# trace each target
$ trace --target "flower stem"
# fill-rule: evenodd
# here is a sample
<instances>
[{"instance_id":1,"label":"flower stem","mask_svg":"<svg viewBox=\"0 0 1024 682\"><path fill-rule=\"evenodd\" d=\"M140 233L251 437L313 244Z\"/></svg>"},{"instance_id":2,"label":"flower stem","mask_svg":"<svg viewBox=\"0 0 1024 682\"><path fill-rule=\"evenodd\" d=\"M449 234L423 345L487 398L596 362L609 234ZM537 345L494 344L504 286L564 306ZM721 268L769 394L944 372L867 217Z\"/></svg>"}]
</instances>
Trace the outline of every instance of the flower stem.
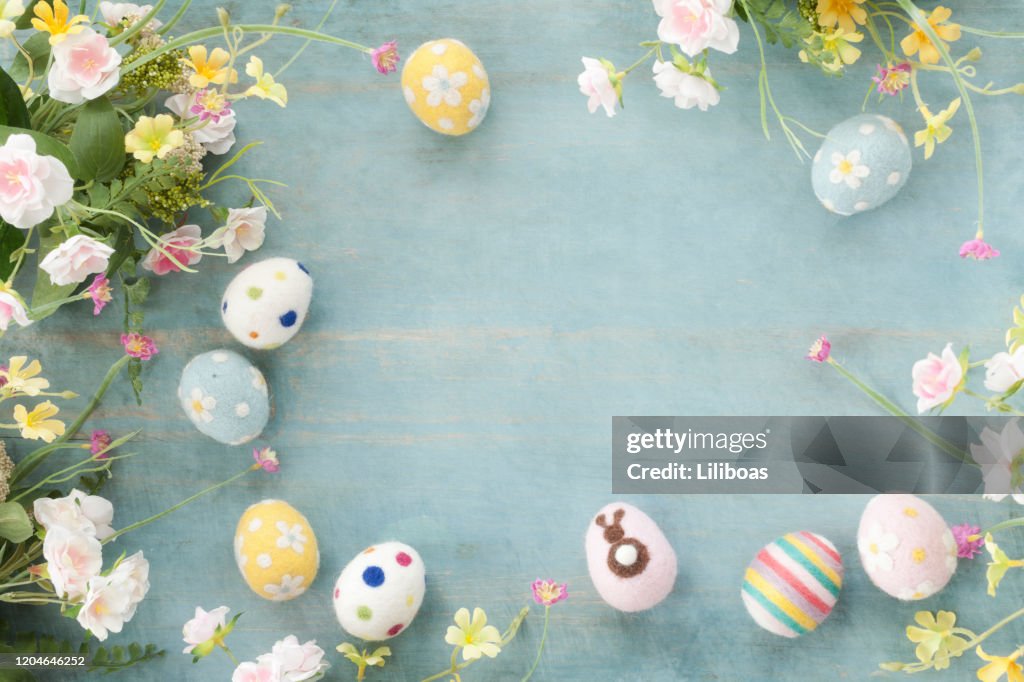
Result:
<instances>
[{"instance_id":1,"label":"flower stem","mask_svg":"<svg viewBox=\"0 0 1024 682\"><path fill-rule=\"evenodd\" d=\"M103 541L104 544L109 543L121 535L149 524L162 518L180 509L194 501L212 492L228 485L240 479L250 472L261 469L259 464L255 464L246 468L237 474L227 479L193 495L186 499L163 511L148 518L125 527L112 534Z\"/></svg>"},{"instance_id":2,"label":"flower stem","mask_svg":"<svg viewBox=\"0 0 1024 682\"><path fill-rule=\"evenodd\" d=\"M539 664L545 647L548 631L550 612L550 606L546 605L545 607L544 622L542 634L537 654L532 666L527 673L522 679L521 682L527 682L532 676Z\"/></svg>"},{"instance_id":3,"label":"flower stem","mask_svg":"<svg viewBox=\"0 0 1024 682\"><path fill-rule=\"evenodd\" d=\"M834 368L881 407L899 419L906 425L934 445L938 447L951 456L965 463L977 466L977 464L955 445L924 426L883 395L879 393L862 381L833 358L829 357L826 361Z\"/></svg>"},{"instance_id":4,"label":"flower stem","mask_svg":"<svg viewBox=\"0 0 1024 682\"><path fill-rule=\"evenodd\" d=\"M1013 527L1024 526L1024 517L1019 517L1013 519L1005 520L979 532L976 535L983 537L987 534Z\"/></svg>"},{"instance_id":5,"label":"flower stem","mask_svg":"<svg viewBox=\"0 0 1024 682\"><path fill-rule=\"evenodd\" d=\"M648 61L653 54L660 48L660 44L650 48L650 49L645 55L630 66L623 70L620 77L627 75L641 65Z\"/></svg>"}]
</instances>

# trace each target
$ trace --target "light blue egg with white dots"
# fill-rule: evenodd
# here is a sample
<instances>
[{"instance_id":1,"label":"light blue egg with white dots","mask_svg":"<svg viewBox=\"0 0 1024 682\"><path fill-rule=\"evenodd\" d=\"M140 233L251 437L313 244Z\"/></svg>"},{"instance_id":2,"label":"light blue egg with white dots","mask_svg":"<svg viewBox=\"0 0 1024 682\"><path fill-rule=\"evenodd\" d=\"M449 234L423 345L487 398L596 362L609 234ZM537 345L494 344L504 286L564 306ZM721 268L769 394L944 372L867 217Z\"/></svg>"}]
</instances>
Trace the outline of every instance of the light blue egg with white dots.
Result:
<instances>
[{"instance_id":1,"label":"light blue egg with white dots","mask_svg":"<svg viewBox=\"0 0 1024 682\"><path fill-rule=\"evenodd\" d=\"M875 114L862 114L843 121L830 130L814 158L812 169L812 183L815 194L826 209L839 215L848 216L878 207L893 198L907 181L912 167L912 158L909 142L901 126L890 118Z\"/></svg>"},{"instance_id":2,"label":"light blue egg with white dots","mask_svg":"<svg viewBox=\"0 0 1024 682\"><path fill-rule=\"evenodd\" d=\"M235 352L221 349L203 353L192 359L183 370L178 391L178 398L185 413L200 432L222 443L233 445L244 444L258 437L263 431L270 417L270 402L268 385L262 373L247 359Z\"/></svg>"}]
</instances>

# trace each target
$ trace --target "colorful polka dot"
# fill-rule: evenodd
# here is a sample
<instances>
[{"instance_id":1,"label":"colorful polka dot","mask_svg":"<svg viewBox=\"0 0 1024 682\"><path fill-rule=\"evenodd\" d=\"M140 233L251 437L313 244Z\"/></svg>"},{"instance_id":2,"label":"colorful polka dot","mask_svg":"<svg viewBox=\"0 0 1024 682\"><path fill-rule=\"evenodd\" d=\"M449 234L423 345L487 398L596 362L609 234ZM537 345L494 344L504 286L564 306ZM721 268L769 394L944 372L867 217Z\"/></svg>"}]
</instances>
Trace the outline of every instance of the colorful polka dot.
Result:
<instances>
[{"instance_id":1,"label":"colorful polka dot","mask_svg":"<svg viewBox=\"0 0 1024 682\"><path fill-rule=\"evenodd\" d=\"M274 274L274 278L279 281L283 281L286 280L287 276L285 272L283 271L276 271Z\"/></svg>"},{"instance_id":2,"label":"colorful polka dot","mask_svg":"<svg viewBox=\"0 0 1024 682\"><path fill-rule=\"evenodd\" d=\"M335 588L334 593L334 598L337 599L340 597L340 588Z\"/></svg>"},{"instance_id":3,"label":"colorful polka dot","mask_svg":"<svg viewBox=\"0 0 1024 682\"><path fill-rule=\"evenodd\" d=\"M259 287L253 287L249 288L246 293L249 298L253 300L258 300L263 294L263 289Z\"/></svg>"},{"instance_id":4,"label":"colorful polka dot","mask_svg":"<svg viewBox=\"0 0 1024 682\"><path fill-rule=\"evenodd\" d=\"M412 562L412 558L408 554L404 552L399 552L396 556L396 562L401 566L405 567L409 566Z\"/></svg>"},{"instance_id":5,"label":"colorful polka dot","mask_svg":"<svg viewBox=\"0 0 1024 682\"><path fill-rule=\"evenodd\" d=\"M400 633L404 626L401 624L396 624L387 631L388 635L392 637Z\"/></svg>"},{"instance_id":6,"label":"colorful polka dot","mask_svg":"<svg viewBox=\"0 0 1024 682\"><path fill-rule=\"evenodd\" d=\"M362 578L365 584L370 587L378 587L384 583L385 577L383 569L377 566L369 566L363 571Z\"/></svg>"},{"instance_id":7,"label":"colorful polka dot","mask_svg":"<svg viewBox=\"0 0 1024 682\"><path fill-rule=\"evenodd\" d=\"M357 608L357 617L361 620L366 621L371 620L373 616L372 610L368 607L364 605Z\"/></svg>"},{"instance_id":8,"label":"colorful polka dot","mask_svg":"<svg viewBox=\"0 0 1024 682\"><path fill-rule=\"evenodd\" d=\"M296 323L297 319L297 314L295 310L290 310L282 315L281 315L279 319L282 326L287 327L291 327Z\"/></svg>"},{"instance_id":9,"label":"colorful polka dot","mask_svg":"<svg viewBox=\"0 0 1024 682\"><path fill-rule=\"evenodd\" d=\"M310 272L308 268L302 263L297 261L297 265L299 269L308 275L310 274Z\"/></svg>"},{"instance_id":10,"label":"colorful polka dot","mask_svg":"<svg viewBox=\"0 0 1024 682\"><path fill-rule=\"evenodd\" d=\"M257 339L259 336L258 332L252 330L249 334L250 338L255 339Z\"/></svg>"},{"instance_id":11,"label":"colorful polka dot","mask_svg":"<svg viewBox=\"0 0 1024 682\"><path fill-rule=\"evenodd\" d=\"M222 304L222 312L226 312L228 308L228 302L226 301L225 300Z\"/></svg>"},{"instance_id":12,"label":"colorful polka dot","mask_svg":"<svg viewBox=\"0 0 1024 682\"><path fill-rule=\"evenodd\" d=\"M406 604L409 608L410 607L414 604L415 600L415 596L411 594L407 596L406 600Z\"/></svg>"}]
</instances>

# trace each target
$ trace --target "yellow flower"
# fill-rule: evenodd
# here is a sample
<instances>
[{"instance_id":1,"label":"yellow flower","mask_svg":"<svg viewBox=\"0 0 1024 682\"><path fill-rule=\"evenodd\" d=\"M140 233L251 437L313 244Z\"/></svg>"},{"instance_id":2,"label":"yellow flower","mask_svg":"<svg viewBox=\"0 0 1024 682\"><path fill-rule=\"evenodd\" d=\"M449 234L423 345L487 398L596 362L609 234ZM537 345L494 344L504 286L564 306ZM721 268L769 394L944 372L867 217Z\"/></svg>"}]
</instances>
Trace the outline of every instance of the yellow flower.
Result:
<instances>
[{"instance_id":1,"label":"yellow flower","mask_svg":"<svg viewBox=\"0 0 1024 682\"><path fill-rule=\"evenodd\" d=\"M268 99L276 103L285 108L288 98L285 86L275 81L273 75L264 72L262 59L252 55L246 67L246 74L255 79L256 83L245 91L244 96L255 96L262 99Z\"/></svg>"},{"instance_id":2,"label":"yellow flower","mask_svg":"<svg viewBox=\"0 0 1024 682\"><path fill-rule=\"evenodd\" d=\"M205 88L211 83L220 85L237 82L238 76L236 70L227 66L230 60L230 54L222 48L216 48L208 55L206 46L195 45L188 48L189 59L182 58L182 62L191 68L194 72L189 79L189 83L195 88Z\"/></svg>"},{"instance_id":3,"label":"yellow flower","mask_svg":"<svg viewBox=\"0 0 1024 682\"><path fill-rule=\"evenodd\" d=\"M915 147L925 146L925 159L929 159L933 154L936 143L942 143L950 137L952 130L947 124L959 108L962 99L957 98L944 110L934 116L927 107L922 105L920 109L926 124L926 129L915 132Z\"/></svg>"},{"instance_id":4,"label":"yellow flower","mask_svg":"<svg viewBox=\"0 0 1024 682\"><path fill-rule=\"evenodd\" d=\"M831 27L837 25L850 34L856 30L855 23L862 25L866 24L867 14L865 9L860 6L865 0L818 0L817 9L819 16L819 24L823 27Z\"/></svg>"},{"instance_id":5,"label":"yellow flower","mask_svg":"<svg viewBox=\"0 0 1024 682\"><path fill-rule=\"evenodd\" d=\"M918 644L915 651L919 660L924 663L933 663L936 670L948 668L950 656L958 656L963 653L967 640L953 632L957 614L947 611L938 611L935 615L927 611L921 611L915 614L915 620L921 627L907 626L906 635L910 641Z\"/></svg>"},{"instance_id":6,"label":"yellow flower","mask_svg":"<svg viewBox=\"0 0 1024 682\"><path fill-rule=\"evenodd\" d=\"M125 136L125 147L127 152L131 152L135 158L144 163L150 163L155 157L162 159L170 152L183 144L184 136L183 131L174 129L174 120L170 115L162 114L153 117L144 116L140 117L133 130Z\"/></svg>"},{"instance_id":7,"label":"yellow flower","mask_svg":"<svg viewBox=\"0 0 1024 682\"><path fill-rule=\"evenodd\" d=\"M940 59L940 54L928 35L923 30L920 23L915 22L913 32L902 40L900 44L903 51L908 57L918 53L921 62L927 64L937 64ZM940 39L947 42L957 41L961 36L961 27L957 24L945 24L952 14L951 10L940 5L936 7L926 19L928 23Z\"/></svg>"},{"instance_id":8,"label":"yellow flower","mask_svg":"<svg viewBox=\"0 0 1024 682\"><path fill-rule=\"evenodd\" d=\"M456 625L448 627L445 641L450 645L461 648L463 659L467 661L478 659L483 655L493 658L501 651L501 633L493 626L487 625L487 618L485 612L480 608L475 608L471 620L467 608L461 608L456 613L454 617Z\"/></svg>"},{"instance_id":9,"label":"yellow flower","mask_svg":"<svg viewBox=\"0 0 1024 682\"><path fill-rule=\"evenodd\" d=\"M822 36L822 43L824 51L834 54L844 64L852 64L858 60L861 55L861 51L849 43L860 43L864 37L861 33L847 31L844 27L833 30L826 30Z\"/></svg>"},{"instance_id":10,"label":"yellow flower","mask_svg":"<svg viewBox=\"0 0 1024 682\"><path fill-rule=\"evenodd\" d=\"M31 22L36 31L50 33L49 44L55 45L65 39L68 35L80 33L89 21L88 17L84 15L69 17L70 13L64 0L53 0L52 7L49 2L43 1L36 4L33 10L35 17Z\"/></svg>"},{"instance_id":11,"label":"yellow flower","mask_svg":"<svg viewBox=\"0 0 1024 682\"><path fill-rule=\"evenodd\" d=\"M1024 670L1017 660L1024 652L1024 648L1019 648L1008 656L1004 657L987 655L979 645L976 650L978 657L990 662L977 671L977 678L983 682L996 682L1005 674L1008 682L1024 682Z\"/></svg>"},{"instance_id":12,"label":"yellow flower","mask_svg":"<svg viewBox=\"0 0 1024 682\"><path fill-rule=\"evenodd\" d=\"M41 372L41 365L38 360L34 360L26 366L27 356L14 356L9 359L9 367L5 370L0 370L0 378L7 379L4 388L11 393L16 392L35 397L41 391L50 387L49 381L43 378L33 378Z\"/></svg>"},{"instance_id":13,"label":"yellow flower","mask_svg":"<svg viewBox=\"0 0 1024 682\"><path fill-rule=\"evenodd\" d=\"M987 595L995 597L998 586L1008 570L1015 567L1024 567L1024 560L1013 560L995 543L991 533L987 533L985 537L985 548L988 552L992 560L988 564L986 575L988 583Z\"/></svg>"},{"instance_id":14,"label":"yellow flower","mask_svg":"<svg viewBox=\"0 0 1024 682\"><path fill-rule=\"evenodd\" d=\"M57 436L65 434L65 427L62 421L50 418L58 415L59 409L52 402L46 401L36 406L30 413L23 405L16 405L14 409L14 418L20 429L22 437L32 440L42 439L45 443L51 443Z\"/></svg>"}]
</instances>

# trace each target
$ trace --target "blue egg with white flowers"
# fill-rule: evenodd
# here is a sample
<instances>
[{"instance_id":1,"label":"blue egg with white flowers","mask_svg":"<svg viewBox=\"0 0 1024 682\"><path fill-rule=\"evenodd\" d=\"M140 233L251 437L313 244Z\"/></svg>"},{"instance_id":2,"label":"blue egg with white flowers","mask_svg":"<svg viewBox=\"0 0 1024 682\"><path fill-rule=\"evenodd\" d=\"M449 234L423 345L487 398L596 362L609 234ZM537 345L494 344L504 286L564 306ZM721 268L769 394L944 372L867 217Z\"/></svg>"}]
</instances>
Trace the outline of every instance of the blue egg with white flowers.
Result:
<instances>
[{"instance_id":1,"label":"blue egg with white flowers","mask_svg":"<svg viewBox=\"0 0 1024 682\"><path fill-rule=\"evenodd\" d=\"M183 370L178 391L178 398L186 414L199 431L219 442L231 445L239 445L254 440L262 433L269 419L271 410L268 385L262 373L248 360L236 352L221 349L200 354L191 360Z\"/></svg>"}]
</instances>

